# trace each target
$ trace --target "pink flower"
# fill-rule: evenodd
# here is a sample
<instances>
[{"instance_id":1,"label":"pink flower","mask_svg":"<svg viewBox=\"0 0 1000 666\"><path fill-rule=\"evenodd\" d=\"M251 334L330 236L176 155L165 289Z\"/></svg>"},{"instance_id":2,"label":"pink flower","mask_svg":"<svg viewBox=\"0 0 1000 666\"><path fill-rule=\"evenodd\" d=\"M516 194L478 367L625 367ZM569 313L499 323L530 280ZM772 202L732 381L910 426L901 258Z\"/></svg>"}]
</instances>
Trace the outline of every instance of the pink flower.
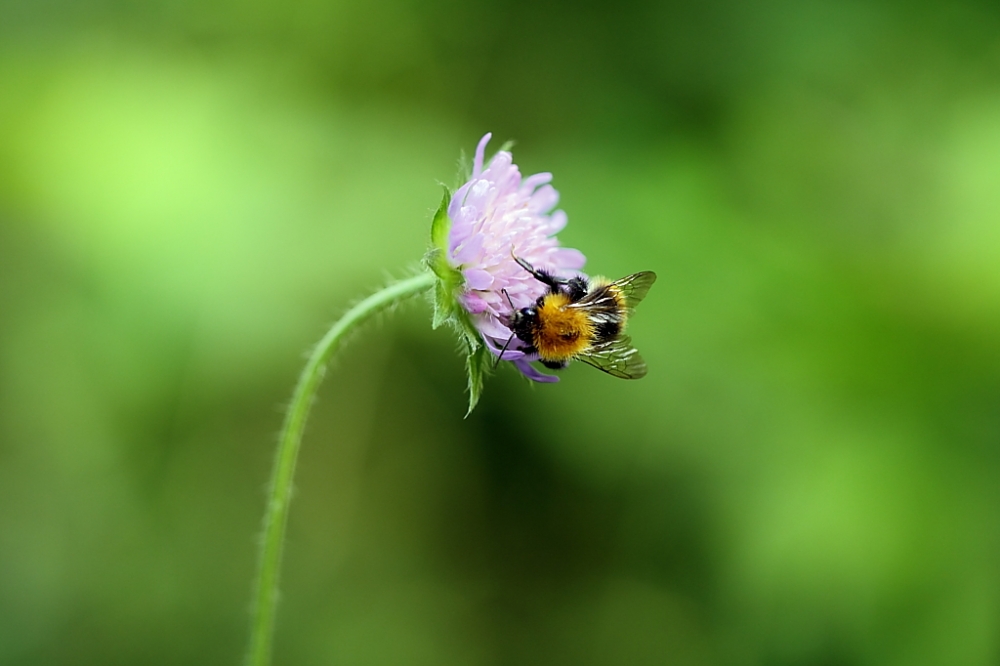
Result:
<instances>
[{"instance_id":1,"label":"pink flower","mask_svg":"<svg viewBox=\"0 0 1000 666\"><path fill-rule=\"evenodd\" d=\"M558 378L540 373L529 364L535 359L519 350L527 346L516 338L511 339L511 331L506 324L515 310L530 306L548 289L514 260L514 255L555 276L568 278L579 274L586 260L581 251L561 247L555 236L567 224L567 215L561 210L553 210L558 201L558 192L549 184L552 174L542 173L523 178L508 151L499 151L484 168L484 150L492 134L487 133L480 141L476 150L471 179L459 188L451 199L447 212L451 223L448 235L446 256L450 265L461 273L463 281L456 295L460 305L467 312L489 351L495 356L510 342L501 359L513 362L524 375L536 381L555 382Z\"/></svg>"}]
</instances>

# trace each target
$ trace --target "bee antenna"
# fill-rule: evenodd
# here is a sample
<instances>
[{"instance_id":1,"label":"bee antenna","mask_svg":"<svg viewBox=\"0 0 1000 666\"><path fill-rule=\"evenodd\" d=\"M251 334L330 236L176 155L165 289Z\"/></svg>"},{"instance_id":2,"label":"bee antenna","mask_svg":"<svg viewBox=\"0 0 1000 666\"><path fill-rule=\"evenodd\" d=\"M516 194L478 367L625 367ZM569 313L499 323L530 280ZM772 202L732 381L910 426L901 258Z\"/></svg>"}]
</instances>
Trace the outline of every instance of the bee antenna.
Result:
<instances>
[{"instance_id":1,"label":"bee antenna","mask_svg":"<svg viewBox=\"0 0 1000 666\"><path fill-rule=\"evenodd\" d=\"M510 304L512 312L516 310L516 309L510 298L506 288L502 288L501 290L504 295L507 299L509 304Z\"/></svg>"},{"instance_id":2,"label":"bee antenna","mask_svg":"<svg viewBox=\"0 0 1000 666\"><path fill-rule=\"evenodd\" d=\"M496 370L503 355L507 349L514 337L513 333L508 339L495 361L493 370Z\"/></svg>"}]
</instances>

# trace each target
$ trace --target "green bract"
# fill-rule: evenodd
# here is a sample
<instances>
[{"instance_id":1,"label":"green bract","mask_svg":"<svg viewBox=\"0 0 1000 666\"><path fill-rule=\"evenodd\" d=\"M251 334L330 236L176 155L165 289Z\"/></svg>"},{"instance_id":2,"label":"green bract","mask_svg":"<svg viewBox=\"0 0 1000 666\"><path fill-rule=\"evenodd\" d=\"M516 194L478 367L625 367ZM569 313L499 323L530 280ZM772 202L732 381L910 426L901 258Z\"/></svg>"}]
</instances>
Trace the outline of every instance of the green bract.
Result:
<instances>
[{"instance_id":1,"label":"green bract","mask_svg":"<svg viewBox=\"0 0 1000 666\"><path fill-rule=\"evenodd\" d=\"M468 374L469 405L467 415L472 412L481 395L485 376L490 368L490 355L468 314L456 297L464 290L465 280L461 271L448 261L448 246L451 221L448 215L448 206L453 196L445 186L443 200L434 216L431 227L431 247L425 258L426 265L436 276L434 291L434 309L432 325L435 329L446 323L451 325L458 334L462 352L466 357L466 367Z\"/></svg>"}]
</instances>

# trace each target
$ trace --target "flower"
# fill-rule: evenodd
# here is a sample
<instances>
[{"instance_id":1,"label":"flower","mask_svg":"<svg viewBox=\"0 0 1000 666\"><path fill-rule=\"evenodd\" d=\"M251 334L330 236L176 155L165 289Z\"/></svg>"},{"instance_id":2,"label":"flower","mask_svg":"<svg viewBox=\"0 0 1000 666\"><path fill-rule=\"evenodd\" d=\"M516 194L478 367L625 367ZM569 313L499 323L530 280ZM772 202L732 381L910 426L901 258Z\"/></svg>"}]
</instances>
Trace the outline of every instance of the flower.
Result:
<instances>
[{"instance_id":1,"label":"flower","mask_svg":"<svg viewBox=\"0 0 1000 666\"><path fill-rule=\"evenodd\" d=\"M558 381L557 377L541 373L529 364L538 357L521 352L528 345L512 335L506 323L515 310L529 306L548 289L514 260L515 255L558 277L576 276L587 260L580 251L560 246L555 236L568 223L565 211L553 209L558 201L558 192L549 184L553 175L543 172L523 179L508 150L500 150L484 168L484 151L491 136L488 132L480 141L476 150L471 178L455 192L446 209L450 224L445 255L450 266L461 273L455 297L491 353L513 363L527 378L542 382Z\"/></svg>"}]
</instances>

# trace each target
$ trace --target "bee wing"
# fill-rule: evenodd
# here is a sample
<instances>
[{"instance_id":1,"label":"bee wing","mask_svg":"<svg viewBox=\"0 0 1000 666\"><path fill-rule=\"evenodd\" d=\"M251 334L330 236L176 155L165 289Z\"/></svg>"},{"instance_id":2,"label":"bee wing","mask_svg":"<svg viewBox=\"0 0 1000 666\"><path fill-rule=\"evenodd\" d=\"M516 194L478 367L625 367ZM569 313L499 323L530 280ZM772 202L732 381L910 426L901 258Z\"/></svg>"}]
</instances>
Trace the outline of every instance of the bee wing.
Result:
<instances>
[{"instance_id":1,"label":"bee wing","mask_svg":"<svg viewBox=\"0 0 1000 666\"><path fill-rule=\"evenodd\" d=\"M631 312L646 295L657 277L655 273L651 271L643 271L625 277L613 282L612 285L618 289L624 298L626 306Z\"/></svg>"},{"instance_id":2,"label":"bee wing","mask_svg":"<svg viewBox=\"0 0 1000 666\"><path fill-rule=\"evenodd\" d=\"M632 345L630 337L626 335L622 335L610 341L594 347L576 357L580 360L613 376L625 379L637 379L647 375L647 365L636 349Z\"/></svg>"},{"instance_id":3,"label":"bee wing","mask_svg":"<svg viewBox=\"0 0 1000 666\"><path fill-rule=\"evenodd\" d=\"M656 279L656 274L650 271L643 271L625 277L610 283L605 283L594 288L576 303L572 303L567 307L587 309L591 314L606 313L615 314L621 309L623 300L625 309L630 313L645 296Z\"/></svg>"}]
</instances>

